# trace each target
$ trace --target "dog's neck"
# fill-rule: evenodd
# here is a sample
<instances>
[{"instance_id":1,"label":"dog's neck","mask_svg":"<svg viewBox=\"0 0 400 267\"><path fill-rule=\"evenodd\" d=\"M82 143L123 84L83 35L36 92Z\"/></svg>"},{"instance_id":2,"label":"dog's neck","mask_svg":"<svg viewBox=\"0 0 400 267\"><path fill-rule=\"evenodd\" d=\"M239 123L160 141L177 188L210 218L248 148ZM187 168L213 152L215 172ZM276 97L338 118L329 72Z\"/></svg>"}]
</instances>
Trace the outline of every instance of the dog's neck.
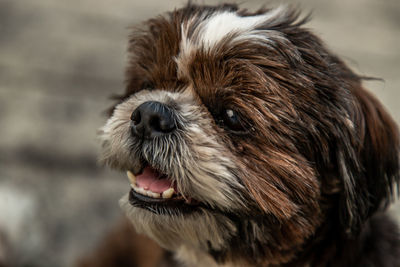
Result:
<instances>
[{"instance_id":1,"label":"dog's neck","mask_svg":"<svg viewBox=\"0 0 400 267\"><path fill-rule=\"evenodd\" d=\"M399 230L396 223L385 213L377 213L365 222L357 235L351 236L335 231L318 234L315 236L322 236L326 237L311 241L308 247L306 247L295 261L284 265L285 266L354 266L398 266L398 255L400 255L400 241Z\"/></svg>"},{"instance_id":2,"label":"dog's neck","mask_svg":"<svg viewBox=\"0 0 400 267\"><path fill-rule=\"evenodd\" d=\"M292 261L278 266L292 267L325 266L396 266L397 256L400 252L400 239L398 236L398 230L396 225L389 217L384 214L377 214L367 221L359 235L355 237L348 237L333 232L322 234L326 238L312 239L305 246L303 251ZM217 263L211 255L199 249L186 245L182 245L175 252L175 259L184 266L203 267L226 267L249 266L247 262L231 261L227 261L223 263ZM266 262L264 266L276 266Z\"/></svg>"}]
</instances>

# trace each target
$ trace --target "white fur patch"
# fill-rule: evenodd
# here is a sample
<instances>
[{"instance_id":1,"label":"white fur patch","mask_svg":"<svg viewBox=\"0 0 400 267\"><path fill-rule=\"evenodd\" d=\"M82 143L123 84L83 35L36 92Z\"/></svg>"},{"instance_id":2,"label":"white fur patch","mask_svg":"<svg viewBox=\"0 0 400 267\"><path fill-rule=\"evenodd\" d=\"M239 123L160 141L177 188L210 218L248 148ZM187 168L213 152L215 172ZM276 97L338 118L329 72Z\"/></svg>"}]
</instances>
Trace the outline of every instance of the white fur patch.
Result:
<instances>
[{"instance_id":1,"label":"white fur patch","mask_svg":"<svg viewBox=\"0 0 400 267\"><path fill-rule=\"evenodd\" d=\"M248 34L252 34L253 30L263 23L267 22L278 15L281 11L281 6L265 14L254 16L241 17L236 14L237 13L229 12L218 13L206 21L201 25L202 29L199 35L199 41L203 44L205 48L211 48L228 35L234 33L247 35Z\"/></svg>"},{"instance_id":2,"label":"white fur patch","mask_svg":"<svg viewBox=\"0 0 400 267\"><path fill-rule=\"evenodd\" d=\"M216 45L227 36L233 34L237 35L241 39L239 36L242 35L250 36L255 34L255 29L262 24L278 19L281 15L284 16L285 14L284 10L286 6L280 6L264 14L252 16L239 16L237 13L228 11L217 13L201 22L194 30L191 36L187 36L189 31L193 26L192 24L197 20L202 18L195 18L181 25L182 34L181 47L181 53L185 54L198 48L201 47L205 49L210 49Z\"/></svg>"},{"instance_id":3,"label":"white fur patch","mask_svg":"<svg viewBox=\"0 0 400 267\"><path fill-rule=\"evenodd\" d=\"M269 34L277 39L280 36L267 29L261 30L256 30L260 25L277 21L286 17L286 6L282 5L264 14L252 16L240 16L235 12L230 12L226 11L216 13L207 19L200 16L194 17L190 20L181 24L181 32L180 53L175 59L178 66L178 76L187 76L187 67L190 63L191 57L193 53L199 50L209 51L216 47L225 37L232 36L230 43L246 40L247 41L255 41L261 43L268 43L272 41L268 39ZM199 20L203 21L196 25Z\"/></svg>"}]
</instances>

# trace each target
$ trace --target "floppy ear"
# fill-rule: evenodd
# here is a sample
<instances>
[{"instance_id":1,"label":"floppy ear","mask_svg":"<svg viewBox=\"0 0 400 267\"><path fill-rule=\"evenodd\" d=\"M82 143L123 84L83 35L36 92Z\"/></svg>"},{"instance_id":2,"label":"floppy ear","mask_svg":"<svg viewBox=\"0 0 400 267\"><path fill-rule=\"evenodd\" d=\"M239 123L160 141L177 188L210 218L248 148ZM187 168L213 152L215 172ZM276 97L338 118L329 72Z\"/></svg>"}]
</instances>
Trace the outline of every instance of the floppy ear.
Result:
<instances>
[{"instance_id":1,"label":"floppy ear","mask_svg":"<svg viewBox=\"0 0 400 267\"><path fill-rule=\"evenodd\" d=\"M344 163L340 162L342 159L338 158L339 168L343 181L344 192L342 194L339 206L341 220L345 225L346 229L353 233L358 231L361 224L380 208L385 208L392 198L395 188L398 194L400 176L399 165L400 164L399 157L400 146L399 141L399 132L395 122L385 110L380 102L361 86L357 86L351 91L355 101L353 106L352 117L359 146L355 152L358 167L356 172L350 173ZM345 180L350 178L350 182Z\"/></svg>"}]
</instances>

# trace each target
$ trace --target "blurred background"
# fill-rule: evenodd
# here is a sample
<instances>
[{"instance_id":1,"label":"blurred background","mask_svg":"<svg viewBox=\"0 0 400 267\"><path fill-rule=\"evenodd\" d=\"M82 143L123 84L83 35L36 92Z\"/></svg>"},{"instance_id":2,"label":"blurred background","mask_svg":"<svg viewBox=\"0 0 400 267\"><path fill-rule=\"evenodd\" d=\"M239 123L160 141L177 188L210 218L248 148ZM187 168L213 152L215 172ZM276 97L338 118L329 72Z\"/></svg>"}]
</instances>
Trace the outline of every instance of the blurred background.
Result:
<instances>
[{"instance_id":1,"label":"blurred background","mask_svg":"<svg viewBox=\"0 0 400 267\"><path fill-rule=\"evenodd\" d=\"M11 260L15 266L71 266L78 257L91 250L112 227L121 215L118 203L119 198L129 190L124 174L112 172L97 165L97 157L99 145L96 140L96 131L107 119L102 113L113 103L107 97L123 91L123 73L126 60L126 46L129 27L158 14L184 5L186 0L163 1L151 0L142 1L130 0L73 0L65 1L43 0L0 0L0 259ZM365 84L384 104L396 120L400 122L400 8L400 0L302 0L284 2L299 3L304 11L313 11L313 20L308 25L338 54L360 74L383 78L384 82L375 81ZM241 1L243 7L255 9L266 1ZM394 205L391 210L400 220L400 205ZM210 4L222 2L209 0L200 2Z\"/></svg>"}]
</instances>

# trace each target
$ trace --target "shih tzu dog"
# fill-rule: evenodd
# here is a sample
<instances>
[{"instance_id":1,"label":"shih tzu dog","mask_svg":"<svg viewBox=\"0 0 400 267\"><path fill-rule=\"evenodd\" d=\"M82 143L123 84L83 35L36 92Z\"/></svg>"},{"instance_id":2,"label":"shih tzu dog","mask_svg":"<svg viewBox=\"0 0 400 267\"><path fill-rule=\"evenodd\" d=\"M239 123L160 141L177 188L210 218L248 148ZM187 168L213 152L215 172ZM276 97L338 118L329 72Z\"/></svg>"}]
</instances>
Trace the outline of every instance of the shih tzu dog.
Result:
<instances>
[{"instance_id":1,"label":"shih tzu dog","mask_svg":"<svg viewBox=\"0 0 400 267\"><path fill-rule=\"evenodd\" d=\"M301 18L297 10L288 6L249 12L231 4L211 6L189 4L183 8L148 21L131 35L129 45L129 65L126 72L126 89L101 132L103 162L112 168L127 172L131 185L130 192L119 202L137 231L143 233L174 254L175 262L187 266L400 266L400 240L396 225L383 212L395 193L399 180L399 134L395 123L379 102L360 85L363 79L348 68L343 61L329 51L320 39L303 26L308 18Z\"/></svg>"}]
</instances>

